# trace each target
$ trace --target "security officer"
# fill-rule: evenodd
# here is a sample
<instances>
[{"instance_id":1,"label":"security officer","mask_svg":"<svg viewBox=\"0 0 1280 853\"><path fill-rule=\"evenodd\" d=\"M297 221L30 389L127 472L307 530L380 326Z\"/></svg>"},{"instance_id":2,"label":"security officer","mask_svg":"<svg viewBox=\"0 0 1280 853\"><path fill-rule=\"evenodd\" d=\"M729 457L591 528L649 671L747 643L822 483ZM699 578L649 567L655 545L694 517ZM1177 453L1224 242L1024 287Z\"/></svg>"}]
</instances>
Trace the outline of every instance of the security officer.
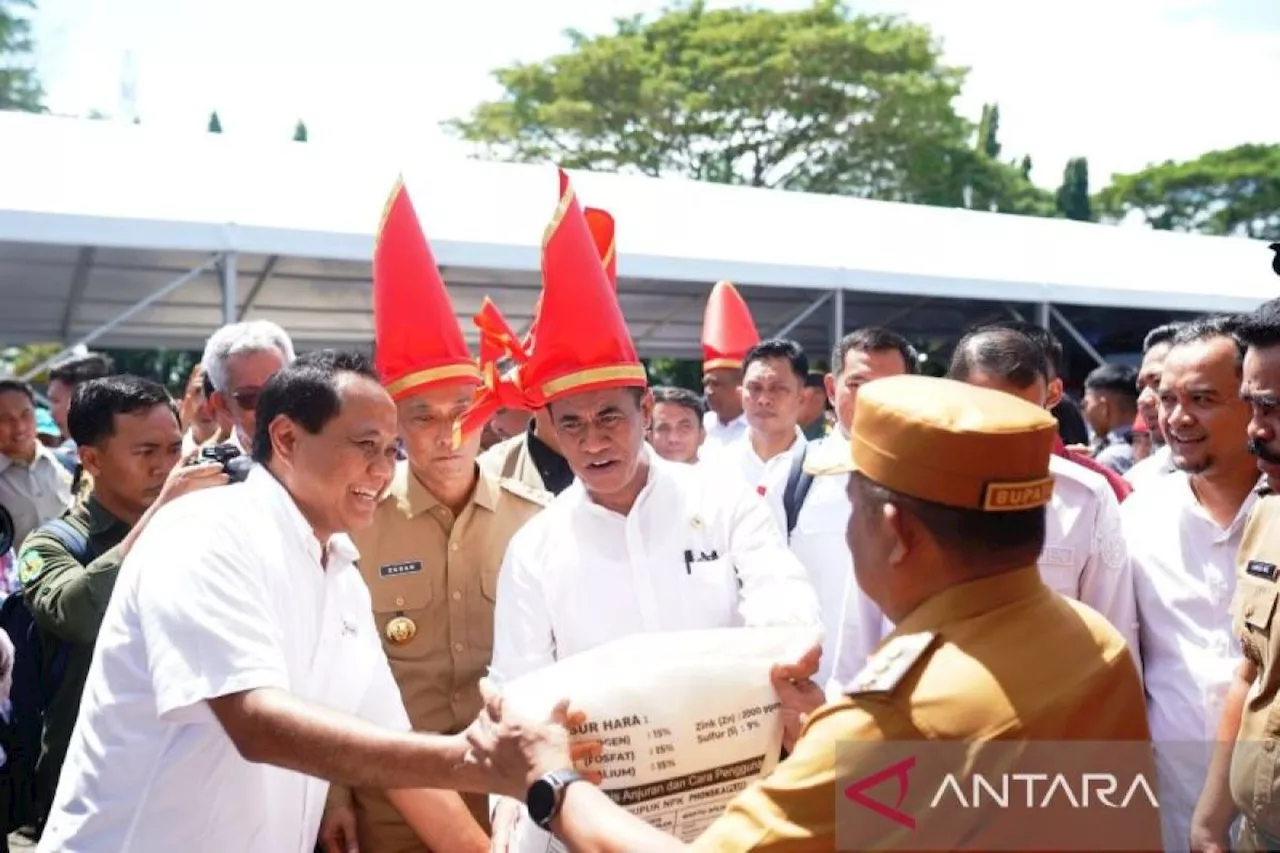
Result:
<instances>
[{"instance_id":1,"label":"security officer","mask_svg":"<svg viewBox=\"0 0 1280 853\"><path fill-rule=\"evenodd\" d=\"M1274 802L1280 791L1280 774L1276 769L1275 747L1280 728L1276 713L1280 691L1280 637L1275 614L1280 591L1280 449L1280 316L1280 300L1271 300L1245 319L1234 334L1247 347L1242 369L1241 397L1251 404L1252 415L1248 428L1248 446L1266 479L1259 498L1246 522L1237 554L1237 587L1232 607L1234 632L1240 641L1244 659L1226 696L1215 754L1191 824L1191 851L1242 850L1280 850L1280 813ZM1228 832L1237 814L1242 818L1237 844L1231 845Z\"/></svg>"},{"instance_id":2,"label":"security officer","mask_svg":"<svg viewBox=\"0 0 1280 853\"><path fill-rule=\"evenodd\" d=\"M380 498L371 527L353 536L384 648L415 731L457 733L473 722L481 706L478 684L490 662L494 633L493 615L498 572L510 537L552 498L549 494L476 466L481 434L475 430L454 448L455 423L473 399L480 377L405 190L399 187L380 231L373 263L377 369L397 406L406 459L398 463L389 492ZM394 806L383 791L332 787L321 836L328 849L345 853L357 844L363 853L414 853L425 850L488 850L488 799L480 794L463 799L448 791L411 792L417 801L406 810L401 791Z\"/></svg>"},{"instance_id":3,"label":"security officer","mask_svg":"<svg viewBox=\"0 0 1280 853\"><path fill-rule=\"evenodd\" d=\"M1037 810L1034 816L1001 808L950 808L930 801L949 773L958 778L954 791L970 792L972 774L982 768L988 781L1012 760L1022 769L1044 748L1039 769L1058 763L1086 772L1127 769L1115 800L1129 803L1120 809L1044 811L1075 834L1106 831L1094 849L1159 849L1160 837L1143 694L1133 660L1116 630L1089 608L1051 593L1034 565L1045 537L1045 510L1054 486L1048 467L1057 424L1047 412L1009 395L928 376L898 376L870 383L861 390L851 433L848 538L859 584L897 625L839 700L818 708L822 691L803 677L813 666L778 667L774 673L786 720L804 723L793 751L772 775L738 795L690 847L706 851L926 849L1039 849L1054 840ZM578 785L567 751L534 722L504 718L500 697L488 696L487 721L470 735L478 757L506 770L512 790L528 784L530 815L578 850L595 850L606 841L656 853L684 846L616 805L594 785ZM1146 786L1136 803L1124 794L1141 778ZM1081 773L1065 783L1079 791Z\"/></svg>"},{"instance_id":4,"label":"security officer","mask_svg":"<svg viewBox=\"0 0 1280 853\"><path fill-rule=\"evenodd\" d=\"M50 804L78 713L80 700L101 623L124 557L160 506L187 492L228 482L219 464L177 467L182 443L176 408L163 385L126 374L86 381L76 387L66 420L82 464L92 478L93 491L59 518L46 523L27 538L20 553L18 571L26 605L41 633L44 675L54 688L45 714L41 753L36 768L37 809L41 811Z\"/></svg>"}]
</instances>

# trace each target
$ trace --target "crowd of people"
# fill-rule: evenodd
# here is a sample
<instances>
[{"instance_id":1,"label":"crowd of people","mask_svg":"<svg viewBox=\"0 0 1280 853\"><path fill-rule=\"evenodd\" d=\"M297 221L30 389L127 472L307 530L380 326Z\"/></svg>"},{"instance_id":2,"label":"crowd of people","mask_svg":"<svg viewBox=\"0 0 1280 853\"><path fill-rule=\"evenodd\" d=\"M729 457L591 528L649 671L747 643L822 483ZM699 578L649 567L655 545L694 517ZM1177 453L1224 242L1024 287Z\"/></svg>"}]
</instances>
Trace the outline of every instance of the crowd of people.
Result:
<instances>
[{"instance_id":1,"label":"crowd of people","mask_svg":"<svg viewBox=\"0 0 1280 853\"><path fill-rule=\"evenodd\" d=\"M1139 370L1104 364L1087 376L1080 405L1064 394L1064 347L1047 329L1011 320L966 331L943 378L921 377L914 347L891 328L860 328L840 338L822 374L795 340L760 338L745 299L727 282L711 290L703 325L703 391L650 386L617 302L612 219L580 204L566 180L544 243L544 288L532 329L517 335L491 302L479 312L480 358L469 349L405 187L388 200L374 255L375 358L326 349L297 356L287 331L266 320L231 324L213 333L179 403L152 380L117 373L98 355L58 366L48 388L55 427L38 427L35 392L19 380L0 380L0 499L15 555L3 612L13 687L4 742L8 817L52 853L183 850L402 853L427 850L547 849L553 835L573 850L666 850L684 845L620 808L589 782L564 706L552 722L522 719L502 705L502 684L627 635L692 629L814 626L821 646L774 669L788 754L773 774L745 790L692 846L701 850L832 850L838 833L837 787L865 770L839 757L837 743L896 739L1150 741L1184 747L1158 765L1160 810L1147 850L1280 849L1280 813L1275 812L1273 631L1280 527L1270 490L1280 479L1280 302L1247 316L1210 316L1149 331ZM1004 838L996 815L946 829L958 850ZM865 850L901 842L900 826L858 824Z\"/></svg>"}]
</instances>

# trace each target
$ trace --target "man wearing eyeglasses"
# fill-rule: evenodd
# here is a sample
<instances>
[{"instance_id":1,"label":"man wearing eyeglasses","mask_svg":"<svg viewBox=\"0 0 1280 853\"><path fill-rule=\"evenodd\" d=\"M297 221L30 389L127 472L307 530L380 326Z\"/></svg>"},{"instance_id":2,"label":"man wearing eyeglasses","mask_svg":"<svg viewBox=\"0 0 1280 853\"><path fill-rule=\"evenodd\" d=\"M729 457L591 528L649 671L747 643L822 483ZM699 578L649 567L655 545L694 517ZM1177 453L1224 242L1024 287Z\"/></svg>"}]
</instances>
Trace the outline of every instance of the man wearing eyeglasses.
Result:
<instances>
[{"instance_id":1,"label":"man wearing eyeglasses","mask_svg":"<svg viewBox=\"0 0 1280 853\"><path fill-rule=\"evenodd\" d=\"M222 326L208 341L202 359L202 365L214 389L209 399L216 413L234 424L231 442L244 453L251 447L256 424L255 412L260 392L269 379L283 367L295 359L294 349L288 334L278 325L269 321L259 320Z\"/></svg>"}]
</instances>

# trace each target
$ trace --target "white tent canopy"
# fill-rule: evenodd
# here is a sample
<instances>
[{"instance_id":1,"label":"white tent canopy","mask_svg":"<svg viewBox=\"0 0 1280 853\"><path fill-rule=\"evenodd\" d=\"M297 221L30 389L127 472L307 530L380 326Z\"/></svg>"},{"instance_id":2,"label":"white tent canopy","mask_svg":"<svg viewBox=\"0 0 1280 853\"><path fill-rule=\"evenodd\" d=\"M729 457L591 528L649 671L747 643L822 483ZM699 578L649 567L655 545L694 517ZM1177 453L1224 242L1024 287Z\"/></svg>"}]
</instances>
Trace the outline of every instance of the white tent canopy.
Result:
<instances>
[{"instance_id":1,"label":"white tent canopy","mask_svg":"<svg viewBox=\"0 0 1280 853\"><path fill-rule=\"evenodd\" d=\"M352 152L313 143L248 144L226 135L178 136L118 123L0 113L0 343L78 340L96 331L99 345L197 347L227 317L271 317L303 344L368 343L372 337L369 272L373 232L396 173L402 169L465 328L487 293L518 327L528 322L537 294L540 237L557 199L552 167L400 156L388 151ZM1262 242L708 184L689 181L575 172L571 177L583 203L610 210L617 222L621 303L642 354L695 356L705 294L722 277L741 284L764 335L788 326L793 335L826 342L833 327L901 319L909 312L936 312L925 328L940 333L963 300L1195 312L1250 309L1275 294L1269 251ZM149 296L153 301L104 332L101 327ZM205 268L178 287L163 288L203 264Z\"/></svg>"}]
</instances>

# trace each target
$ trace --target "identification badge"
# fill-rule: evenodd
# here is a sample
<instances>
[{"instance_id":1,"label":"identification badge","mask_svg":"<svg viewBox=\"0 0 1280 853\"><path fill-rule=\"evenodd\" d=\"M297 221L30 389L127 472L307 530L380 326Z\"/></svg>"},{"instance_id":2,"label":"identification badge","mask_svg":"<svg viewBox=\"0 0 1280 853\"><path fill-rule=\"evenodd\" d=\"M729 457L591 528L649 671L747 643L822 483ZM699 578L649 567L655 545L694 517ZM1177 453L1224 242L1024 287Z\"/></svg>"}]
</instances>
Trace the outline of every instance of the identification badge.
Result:
<instances>
[{"instance_id":1,"label":"identification badge","mask_svg":"<svg viewBox=\"0 0 1280 853\"><path fill-rule=\"evenodd\" d=\"M1247 562L1246 573L1251 576L1261 578L1267 580L1275 580L1277 573L1277 566L1271 563L1254 560Z\"/></svg>"},{"instance_id":2,"label":"identification badge","mask_svg":"<svg viewBox=\"0 0 1280 853\"><path fill-rule=\"evenodd\" d=\"M422 561L411 561L399 563L379 566L379 576L382 578L397 577L422 572Z\"/></svg>"}]
</instances>

